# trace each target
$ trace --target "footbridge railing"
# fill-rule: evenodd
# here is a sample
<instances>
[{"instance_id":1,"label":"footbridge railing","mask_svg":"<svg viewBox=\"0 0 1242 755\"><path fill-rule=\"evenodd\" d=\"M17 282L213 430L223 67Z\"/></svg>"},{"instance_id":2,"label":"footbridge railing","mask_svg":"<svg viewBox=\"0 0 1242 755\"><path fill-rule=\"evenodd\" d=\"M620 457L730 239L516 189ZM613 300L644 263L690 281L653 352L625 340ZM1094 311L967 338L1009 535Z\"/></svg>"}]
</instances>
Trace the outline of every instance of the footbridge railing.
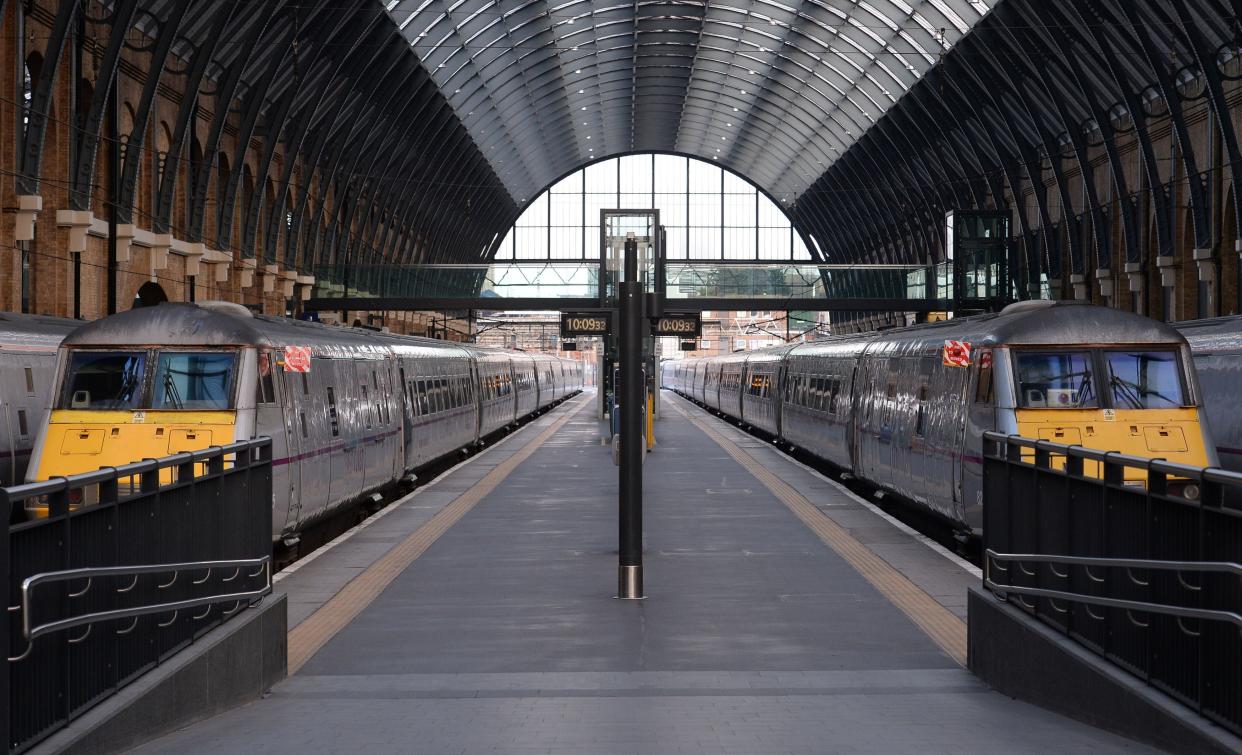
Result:
<instances>
[{"instance_id":1,"label":"footbridge railing","mask_svg":"<svg viewBox=\"0 0 1242 755\"><path fill-rule=\"evenodd\" d=\"M1242 734L1242 545L1242 475L1219 469L1205 469L995 433L985 433L984 584L994 594L1235 733Z\"/></svg>"},{"instance_id":2,"label":"footbridge railing","mask_svg":"<svg viewBox=\"0 0 1242 755\"><path fill-rule=\"evenodd\" d=\"M0 559L7 599L7 621L0 621L0 645L8 649L8 661L0 664L0 729L9 752L25 751L271 591L271 439L261 438L68 477L0 489L0 500L12 517Z\"/></svg>"}]
</instances>

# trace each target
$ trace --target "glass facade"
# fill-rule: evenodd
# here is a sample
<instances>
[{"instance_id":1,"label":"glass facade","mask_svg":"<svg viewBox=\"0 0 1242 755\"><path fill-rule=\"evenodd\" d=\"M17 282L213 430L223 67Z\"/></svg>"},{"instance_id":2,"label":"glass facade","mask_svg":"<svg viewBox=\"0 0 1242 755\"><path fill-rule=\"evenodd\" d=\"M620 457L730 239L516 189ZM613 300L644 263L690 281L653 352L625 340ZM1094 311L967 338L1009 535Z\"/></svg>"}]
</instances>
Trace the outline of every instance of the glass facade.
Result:
<instances>
[{"instance_id":1,"label":"glass facade","mask_svg":"<svg viewBox=\"0 0 1242 755\"><path fill-rule=\"evenodd\" d=\"M568 175L530 203L498 247L497 260L558 259L599 259L601 209L658 209L665 230L668 260L811 260L811 254L783 210L747 181L709 162L666 154L629 155L598 162Z\"/></svg>"}]
</instances>

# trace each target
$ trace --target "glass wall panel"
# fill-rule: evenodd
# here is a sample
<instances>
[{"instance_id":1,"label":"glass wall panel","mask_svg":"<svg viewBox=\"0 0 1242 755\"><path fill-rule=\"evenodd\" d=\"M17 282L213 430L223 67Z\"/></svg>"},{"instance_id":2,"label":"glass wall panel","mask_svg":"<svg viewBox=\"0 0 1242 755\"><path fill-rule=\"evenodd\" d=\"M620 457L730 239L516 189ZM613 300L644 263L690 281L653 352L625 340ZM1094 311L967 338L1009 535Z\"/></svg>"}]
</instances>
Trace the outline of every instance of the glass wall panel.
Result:
<instances>
[{"instance_id":1,"label":"glass wall panel","mask_svg":"<svg viewBox=\"0 0 1242 755\"><path fill-rule=\"evenodd\" d=\"M620 176L620 192L628 194L645 194L649 196L652 190L653 171L652 162L652 155L631 155L622 157L619 162ZM640 208L646 205L635 205Z\"/></svg>"},{"instance_id":2,"label":"glass wall panel","mask_svg":"<svg viewBox=\"0 0 1242 755\"><path fill-rule=\"evenodd\" d=\"M685 194L655 194L655 206L660 212L660 222L667 227L678 226L685 226L687 219L687 198Z\"/></svg>"},{"instance_id":3,"label":"glass wall panel","mask_svg":"<svg viewBox=\"0 0 1242 755\"><path fill-rule=\"evenodd\" d=\"M550 229L551 257L561 259L578 259L584 257L584 232L582 226L571 226L569 227L554 227Z\"/></svg>"},{"instance_id":4,"label":"glass wall panel","mask_svg":"<svg viewBox=\"0 0 1242 755\"><path fill-rule=\"evenodd\" d=\"M745 180L711 163L679 156L642 154L626 156L597 163L568 175L528 205L515 225L497 245L497 259L556 259L599 258L599 213L605 209L644 209L653 206L660 210L660 219L665 227L669 259L758 259L768 260L811 259L811 253L791 227L785 212Z\"/></svg>"},{"instance_id":5,"label":"glass wall panel","mask_svg":"<svg viewBox=\"0 0 1242 755\"><path fill-rule=\"evenodd\" d=\"M702 193L691 193L689 197L689 225L698 227L711 226L719 228L722 222L721 213L722 196L717 192L712 194Z\"/></svg>"},{"instance_id":6,"label":"glass wall panel","mask_svg":"<svg viewBox=\"0 0 1242 755\"><path fill-rule=\"evenodd\" d=\"M723 195L723 220L725 226L754 228L756 224L756 212L757 192L752 189L746 193L727 193Z\"/></svg>"},{"instance_id":7,"label":"glass wall panel","mask_svg":"<svg viewBox=\"0 0 1242 755\"><path fill-rule=\"evenodd\" d=\"M723 236L724 244L724 259L754 259L756 255L756 234L753 225L749 228L726 227Z\"/></svg>"},{"instance_id":8,"label":"glass wall panel","mask_svg":"<svg viewBox=\"0 0 1242 755\"><path fill-rule=\"evenodd\" d=\"M687 185L688 158L676 156L657 154L654 158L654 190L663 193L685 193Z\"/></svg>"},{"instance_id":9,"label":"glass wall panel","mask_svg":"<svg viewBox=\"0 0 1242 755\"><path fill-rule=\"evenodd\" d=\"M516 259L535 259L547 257L547 236L548 230L546 226L540 227L520 227L516 229L517 234L515 240L516 245L515 253Z\"/></svg>"},{"instance_id":10,"label":"glass wall panel","mask_svg":"<svg viewBox=\"0 0 1242 755\"><path fill-rule=\"evenodd\" d=\"M719 227L711 228L701 228L691 227L690 232L688 256L691 259L720 259L722 255L721 242L721 232Z\"/></svg>"}]
</instances>

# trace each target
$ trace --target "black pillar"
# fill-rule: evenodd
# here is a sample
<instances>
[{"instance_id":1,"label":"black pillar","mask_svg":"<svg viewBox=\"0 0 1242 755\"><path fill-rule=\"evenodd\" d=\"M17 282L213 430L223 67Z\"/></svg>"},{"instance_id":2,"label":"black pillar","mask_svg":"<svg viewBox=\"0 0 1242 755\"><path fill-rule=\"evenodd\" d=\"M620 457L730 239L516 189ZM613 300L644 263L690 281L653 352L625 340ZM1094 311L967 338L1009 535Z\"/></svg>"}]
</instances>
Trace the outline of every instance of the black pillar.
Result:
<instances>
[{"instance_id":1,"label":"black pillar","mask_svg":"<svg viewBox=\"0 0 1242 755\"><path fill-rule=\"evenodd\" d=\"M619 400L621 415L619 483L619 578L618 597L622 599L640 599L644 597L642 573L642 465L645 446L643 439L643 410L645 387L642 375L643 314L644 292L637 271L637 244L630 239L625 246L625 281L618 286L619 313L621 322L620 342L621 380Z\"/></svg>"}]
</instances>

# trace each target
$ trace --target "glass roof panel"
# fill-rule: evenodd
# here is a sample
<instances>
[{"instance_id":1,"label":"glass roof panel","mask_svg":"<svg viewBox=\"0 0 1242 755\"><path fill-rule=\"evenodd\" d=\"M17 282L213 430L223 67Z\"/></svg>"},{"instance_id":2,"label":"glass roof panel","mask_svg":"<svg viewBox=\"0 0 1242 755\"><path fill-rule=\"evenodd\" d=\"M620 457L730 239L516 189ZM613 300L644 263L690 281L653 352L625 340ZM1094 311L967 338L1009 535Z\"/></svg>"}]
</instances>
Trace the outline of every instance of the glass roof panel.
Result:
<instances>
[{"instance_id":1,"label":"glass roof panel","mask_svg":"<svg viewBox=\"0 0 1242 755\"><path fill-rule=\"evenodd\" d=\"M556 178L601 157L643 151L679 152L714 161L747 176L780 201L793 201L979 21L998 0L807 0L793 5L771 0L704 2L700 0L642 0L621 4L599 0L379 0L516 201L525 203Z\"/></svg>"}]
</instances>

